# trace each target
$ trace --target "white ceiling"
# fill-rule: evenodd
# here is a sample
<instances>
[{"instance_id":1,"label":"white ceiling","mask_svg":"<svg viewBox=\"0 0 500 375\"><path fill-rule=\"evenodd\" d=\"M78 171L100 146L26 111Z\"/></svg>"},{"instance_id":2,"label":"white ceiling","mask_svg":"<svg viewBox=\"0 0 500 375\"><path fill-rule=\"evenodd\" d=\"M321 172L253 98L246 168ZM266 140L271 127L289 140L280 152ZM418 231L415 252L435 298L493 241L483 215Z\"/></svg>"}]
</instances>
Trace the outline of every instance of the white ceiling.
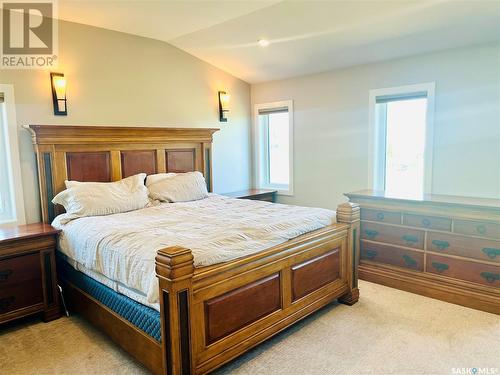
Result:
<instances>
[{"instance_id":1,"label":"white ceiling","mask_svg":"<svg viewBox=\"0 0 500 375\"><path fill-rule=\"evenodd\" d=\"M170 43L250 83L272 80L324 71L336 68L379 61L437 50L491 41L500 41L500 0L388 0L273 1L269 0L255 1L199 1L59 0L59 18L67 20L156 39ZM262 38L268 39L271 43L268 47L258 47L257 40Z\"/></svg>"}]
</instances>

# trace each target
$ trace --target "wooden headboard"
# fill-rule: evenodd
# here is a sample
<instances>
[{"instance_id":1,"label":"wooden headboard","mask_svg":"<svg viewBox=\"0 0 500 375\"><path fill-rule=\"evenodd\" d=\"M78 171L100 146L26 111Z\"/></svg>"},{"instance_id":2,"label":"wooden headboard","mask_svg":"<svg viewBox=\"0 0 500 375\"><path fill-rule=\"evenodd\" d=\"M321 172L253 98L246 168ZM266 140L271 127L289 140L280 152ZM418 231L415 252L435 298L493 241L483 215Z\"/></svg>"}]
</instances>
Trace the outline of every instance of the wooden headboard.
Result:
<instances>
[{"instance_id":1,"label":"wooden headboard","mask_svg":"<svg viewBox=\"0 0 500 375\"><path fill-rule=\"evenodd\" d=\"M48 125L30 125L37 162L43 223L50 223L56 215L62 212L60 207L54 206L51 202L54 196L65 188L65 180L104 182L115 181L142 172L149 174L168 172L178 172L199 171L203 173L207 182L208 191L212 191L212 135L219 129L203 128L128 127L110 126L70 126Z\"/></svg>"}]
</instances>

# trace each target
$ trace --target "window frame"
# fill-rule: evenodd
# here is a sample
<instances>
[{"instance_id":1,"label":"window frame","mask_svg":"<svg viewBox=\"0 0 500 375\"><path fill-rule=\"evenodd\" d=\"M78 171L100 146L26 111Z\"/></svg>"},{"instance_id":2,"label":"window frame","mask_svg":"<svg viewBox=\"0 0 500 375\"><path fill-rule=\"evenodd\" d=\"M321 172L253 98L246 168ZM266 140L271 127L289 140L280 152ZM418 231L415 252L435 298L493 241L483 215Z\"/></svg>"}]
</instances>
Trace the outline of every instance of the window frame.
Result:
<instances>
[{"instance_id":1,"label":"window frame","mask_svg":"<svg viewBox=\"0 0 500 375\"><path fill-rule=\"evenodd\" d=\"M11 203L14 207L13 212L14 217L6 220L0 216L0 225L5 226L26 224L23 191L23 187L21 175L21 168L19 152L18 135L18 130L15 107L14 86L9 84L0 84L0 91L4 96L3 111L0 111L0 115L3 116L1 124L3 124L6 135L6 152L8 157L7 164L10 168L8 172L11 197Z\"/></svg>"},{"instance_id":2,"label":"window frame","mask_svg":"<svg viewBox=\"0 0 500 375\"><path fill-rule=\"evenodd\" d=\"M424 169L423 194L432 194L433 141L434 135L435 84L435 82L428 82L426 83L416 84L378 89L372 89L369 93L369 143L368 147L369 153L368 178L369 186L376 191L385 191L385 185L386 138L386 123L384 114L377 113L376 106L377 97L388 96L407 96L413 94L425 92L427 97L426 125L425 132Z\"/></svg>"},{"instance_id":3,"label":"window frame","mask_svg":"<svg viewBox=\"0 0 500 375\"><path fill-rule=\"evenodd\" d=\"M294 132L293 128L294 120L293 99L274 102L255 104L253 110L253 129L254 151L254 180L257 188L277 190L277 195L293 196L293 168L294 164L293 159L294 154L293 149L294 141L293 136ZM268 140L264 137L264 133L259 121L259 110L268 110L277 109L280 108L288 108L289 130L289 183L286 189L283 185L271 184L268 181L268 167L267 158L263 156Z\"/></svg>"}]
</instances>

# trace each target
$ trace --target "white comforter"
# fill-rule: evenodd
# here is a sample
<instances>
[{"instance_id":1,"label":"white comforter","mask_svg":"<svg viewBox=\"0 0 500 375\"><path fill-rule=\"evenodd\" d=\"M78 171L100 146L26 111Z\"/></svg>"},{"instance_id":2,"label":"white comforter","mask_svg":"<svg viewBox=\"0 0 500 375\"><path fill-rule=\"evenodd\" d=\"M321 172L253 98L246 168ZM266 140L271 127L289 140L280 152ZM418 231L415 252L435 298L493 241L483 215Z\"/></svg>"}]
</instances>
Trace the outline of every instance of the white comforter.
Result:
<instances>
[{"instance_id":1,"label":"white comforter","mask_svg":"<svg viewBox=\"0 0 500 375\"><path fill-rule=\"evenodd\" d=\"M72 260L85 267L146 296L149 303L158 303L158 283L155 273L155 257L158 249L178 245L190 248L193 253L195 266L205 266L227 261L254 253L284 242L300 235L334 223L336 215L334 211L317 208L310 208L228 198L216 195L197 201L163 204L130 212L103 216L73 219L67 214L59 215L52 224L62 230L58 248Z\"/></svg>"}]
</instances>

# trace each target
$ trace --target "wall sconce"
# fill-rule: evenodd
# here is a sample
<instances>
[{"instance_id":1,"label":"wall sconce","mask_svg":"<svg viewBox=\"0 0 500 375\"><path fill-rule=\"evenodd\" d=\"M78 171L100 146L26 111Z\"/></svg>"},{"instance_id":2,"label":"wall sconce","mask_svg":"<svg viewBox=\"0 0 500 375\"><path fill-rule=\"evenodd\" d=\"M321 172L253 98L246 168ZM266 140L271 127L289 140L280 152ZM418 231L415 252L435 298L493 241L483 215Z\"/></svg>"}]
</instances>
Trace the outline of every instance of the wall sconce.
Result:
<instances>
[{"instance_id":1,"label":"wall sconce","mask_svg":"<svg viewBox=\"0 0 500 375\"><path fill-rule=\"evenodd\" d=\"M66 80L63 73L50 73L51 80L52 94L54 111L54 115L67 115L67 109L66 86Z\"/></svg>"},{"instance_id":2,"label":"wall sconce","mask_svg":"<svg viewBox=\"0 0 500 375\"><path fill-rule=\"evenodd\" d=\"M229 101L230 97L225 91L220 91L218 92L219 104L219 112L220 122L227 122L227 118L226 116L229 111L228 106Z\"/></svg>"}]
</instances>

